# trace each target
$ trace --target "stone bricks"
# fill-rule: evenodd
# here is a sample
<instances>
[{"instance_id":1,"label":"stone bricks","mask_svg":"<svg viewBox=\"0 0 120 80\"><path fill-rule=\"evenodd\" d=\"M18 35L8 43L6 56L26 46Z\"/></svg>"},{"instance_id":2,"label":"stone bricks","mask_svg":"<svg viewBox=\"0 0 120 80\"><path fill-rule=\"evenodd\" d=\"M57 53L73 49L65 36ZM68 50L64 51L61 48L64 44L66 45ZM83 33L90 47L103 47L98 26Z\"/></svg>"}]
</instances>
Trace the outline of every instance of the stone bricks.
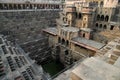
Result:
<instances>
[{"instance_id":1,"label":"stone bricks","mask_svg":"<svg viewBox=\"0 0 120 80\"><path fill-rule=\"evenodd\" d=\"M34 39L38 38L38 37L41 33L43 31L40 31L44 28L49 27L55 27L56 23L56 18L59 18L59 11L26 11L20 12L21 11L17 12L0 12L0 32L6 35L10 35L11 39L17 39L18 44L19 43L22 43L33 40Z\"/></svg>"}]
</instances>

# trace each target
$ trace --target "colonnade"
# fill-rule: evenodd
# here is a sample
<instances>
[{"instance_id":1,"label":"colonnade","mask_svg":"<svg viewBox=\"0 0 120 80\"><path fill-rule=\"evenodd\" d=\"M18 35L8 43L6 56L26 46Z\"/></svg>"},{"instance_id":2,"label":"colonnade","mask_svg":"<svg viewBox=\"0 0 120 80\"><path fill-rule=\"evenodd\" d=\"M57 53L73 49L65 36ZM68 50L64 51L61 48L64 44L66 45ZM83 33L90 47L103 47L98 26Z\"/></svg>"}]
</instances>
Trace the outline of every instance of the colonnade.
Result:
<instances>
[{"instance_id":1,"label":"colonnade","mask_svg":"<svg viewBox=\"0 0 120 80\"><path fill-rule=\"evenodd\" d=\"M21 9L60 9L60 4L30 4L32 3L26 4L12 4L6 3L8 4L0 3L0 9L3 10L8 10Z\"/></svg>"}]
</instances>

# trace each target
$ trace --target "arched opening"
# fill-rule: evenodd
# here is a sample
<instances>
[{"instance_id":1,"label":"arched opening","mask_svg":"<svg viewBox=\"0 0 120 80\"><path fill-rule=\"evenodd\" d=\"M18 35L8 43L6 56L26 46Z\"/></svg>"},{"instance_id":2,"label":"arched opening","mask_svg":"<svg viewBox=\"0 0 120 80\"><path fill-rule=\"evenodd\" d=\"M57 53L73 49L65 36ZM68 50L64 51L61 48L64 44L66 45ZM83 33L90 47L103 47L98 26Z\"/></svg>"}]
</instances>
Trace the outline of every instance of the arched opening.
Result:
<instances>
[{"instance_id":1,"label":"arched opening","mask_svg":"<svg viewBox=\"0 0 120 80\"><path fill-rule=\"evenodd\" d=\"M103 3L104 4L102 0L100 3L100 7L103 7Z\"/></svg>"},{"instance_id":2,"label":"arched opening","mask_svg":"<svg viewBox=\"0 0 120 80\"><path fill-rule=\"evenodd\" d=\"M75 15L76 19L78 17L76 12Z\"/></svg>"},{"instance_id":3,"label":"arched opening","mask_svg":"<svg viewBox=\"0 0 120 80\"><path fill-rule=\"evenodd\" d=\"M98 28L98 24L97 22L95 26Z\"/></svg>"},{"instance_id":4,"label":"arched opening","mask_svg":"<svg viewBox=\"0 0 120 80\"><path fill-rule=\"evenodd\" d=\"M4 9L8 9L7 4L4 4Z\"/></svg>"},{"instance_id":5,"label":"arched opening","mask_svg":"<svg viewBox=\"0 0 120 80\"><path fill-rule=\"evenodd\" d=\"M36 8L35 7L33 3L32 5L32 9Z\"/></svg>"},{"instance_id":6,"label":"arched opening","mask_svg":"<svg viewBox=\"0 0 120 80\"><path fill-rule=\"evenodd\" d=\"M9 9L13 9L12 4L9 4Z\"/></svg>"},{"instance_id":7,"label":"arched opening","mask_svg":"<svg viewBox=\"0 0 120 80\"><path fill-rule=\"evenodd\" d=\"M95 5L98 6L98 2L96 0Z\"/></svg>"},{"instance_id":8,"label":"arched opening","mask_svg":"<svg viewBox=\"0 0 120 80\"><path fill-rule=\"evenodd\" d=\"M66 46L69 46L69 41L67 39L66 44Z\"/></svg>"},{"instance_id":9,"label":"arched opening","mask_svg":"<svg viewBox=\"0 0 120 80\"><path fill-rule=\"evenodd\" d=\"M14 9L17 9L17 5L15 3L14 5Z\"/></svg>"},{"instance_id":10,"label":"arched opening","mask_svg":"<svg viewBox=\"0 0 120 80\"><path fill-rule=\"evenodd\" d=\"M57 5L54 5L54 9L57 9Z\"/></svg>"},{"instance_id":11,"label":"arched opening","mask_svg":"<svg viewBox=\"0 0 120 80\"><path fill-rule=\"evenodd\" d=\"M47 9L47 4L45 4L45 9Z\"/></svg>"},{"instance_id":12,"label":"arched opening","mask_svg":"<svg viewBox=\"0 0 120 80\"><path fill-rule=\"evenodd\" d=\"M85 37L85 33L83 33L83 37Z\"/></svg>"},{"instance_id":13,"label":"arched opening","mask_svg":"<svg viewBox=\"0 0 120 80\"><path fill-rule=\"evenodd\" d=\"M0 9L3 9L3 6L1 2L0 5Z\"/></svg>"},{"instance_id":14,"label":"arched opening","mask_svg":"<svg viewBox=\"0 0 120 80\"><path fill-rule=\"evenodd\" d=\"M62 17L63 21L65 20L64 16L63 19Z\"/></svg>"},{"instance_id":15,"label":"arched opening","mask_svg":"<svg viewBox=\"0 0 120 80\"><path fill-rule=\"evenodd\" d=\"M69 51L67 50L65 50L65 55L68 55L69 53Z\"/></svg>"},{"instance_id":16,"label":"arched opening","mask_svg":"<svg viewBox=\"0 0 120 80\"><path fill-rule=\"evenodd\" d=\"M69 26L70 25L70 21L68 21Z\"/></svg>"},{"instance_id":17,"label":"arched opening","mask_svg":"<svg viewBox=\"0 0 120 80\"><path fill-rule=\"evenodd\" d=\"M29 4L26 5L27 9L31 8L29 6Z\"/></svg>"},{"instance_id":18,"label":"arched opening","mask_svg":"<svg viewBox=\"0 0 120 80\"><path fill-rule=\"evenodd\" d=\"M81 19L82 17L81 13L80 12L78 18Z\"/></svg>"},{"instance_id":19,"label":"arched opening","mask_svg":"<svg viewBox=\"0 0 120 80\"><path fill-rule=\"evenodd\" d=\"M105 17L105 21L108 21L109 20L109 16L108 15Z\"/></svg>"},{"instance_id":20,"label":"arched opening","mask_svg":"<svg viewBox=\"0 0 120 80\"><path fill-rule=\"evenodd\" d=\"M52 10L53 6L51 3L51 8Z\"/></svg>"},{"instance_id":21,"label":"arched opening","mask_svg":"<svg viewBox=\"0 0 120 80\"><path fill-rule=\"evenodd\" d=\"M100 18L100 15L97 15L97 19L99 22Z\"/></svg>"},{"instance_id":22,"label":"arched opening","mask_svg":"<svg viewBox=\"0 0 120 80\"><path fill-rule=\"evenodd\" d=\"M105 24L103 28L106 29L107 29L107 26Z\"/></svg>"},{"instance_id":23,"label":"arched opening","mask_svg":"<svg viewBox=\"0 0 120 80\"><path fill-rule=\"evenodd\" d=\"M51 4L49 4L49 9L51 9Z\"/></svg>"},{"instance_id":24,"label":"arched opening","mask_svg":"<svg viewBox=\"0 0 120 80\"><path fill-rule=\"evenodd\" d=\"M41 4L39 4L39 9L41 9Z\"/></svg>"},{"instance_id":25,"label":"arched opening","mask_svg":"<svg viewBox=\"0 0 120 80\"><path fill-rule=\"evenodd\" d=\"M50 9L50 4L48 4L48 9Z\"/></svg>"},{"instance_id":26,"label":"arched opening","mask_svg":"<svg viewBox=\"0 0 120 80\"><path fill-rule=\"evenodd\" d=\"M30 4L30 9L32 9L32 4Z\"/></svg>"},{"instance_id":27,"label":"arched opening","mask_svg":"<svg viewBox=\"0 0 120 80\"><path fill-rule=\"evenodd\" d=\"M60 5L57 5L57 9L60 9Z\"/></svg>"},{"instance_id":28,"label":"arched opening","mask_svg":"<svg viewBox=\"0 0 120 80\"><path fill-rule=\"evenodd\" d=\"M59 36L58 41L58 43L61 43L61 40Z\"/></svg>"},{"instance_id":29,"label":"arched opening","mask_svg":"<svg viewBox=\"0 0 120 80\"><path fill-rule=\"evenodd\" d=\"M101 21L104 21L104 15L101 16Z\"/></svg>"},{"instance_id":30,"label":"arched opening","mask_svg":"<svg viewBox=\"0 0 120 80\"><path fill-rule=\"evenodd\" d=\"M18 5L18 9L21 9L21 5L19 3Z\"/></svg>"},{"instance_id":31,"label":"arched opening","mask_svg":"<svg viewBox=\"0 0 120 80\"><path fill-rule=\"evenodd\" d=\"M45 9L45 4L43 4L43 9Z\"/></svg>"},{"instance_id":32,"label":"arched opening","mask_svg":"<svg viewBox=\"0 0 120 80\"><path fill-rule=\"evenodd\" d=\"M41 3L40 5L40 9L43 9L43 5Z\"/></svg>"},{"instance_id":33,"label":"arched opening","mask_svg":"<svg viewBox=\"0 0 120 80\"><path fill-rule=\"evenodd\" d=\"M112 26L111 24L110 30L113 30L114 28L113 24Z\"/></svg>"},{"instance_id":34,"label":"arched opening","mask_svg":"<svg viewBox=\"0 0 120 80\"><path fill-rule=\"evenodd\" d=\"M56 53L60 53L60 46L56 46Z\"/></svg>"},{"instance_id":35,"label":"arched opening","mask_svg":"<svg viewBox=\"0 0 120 80\"><path fill-rule=\"evenodd\" d=\"M65 44L65 40L63 38L62 40L62 44Z\"/></svg>"},{"instance_id":36,"label":"arched opening","mask_svg":"<svg viewBox=\"0 0 120 80\"><path fill-rule=\"evenodd\" d=\"M100 30L102 28L102 24L100 24Z\"/></svg>"},{"instance_id":37,"label":"arched opening","mask_svg":"<svg viewBox=\"0 0 120 80\"><path fill-rule=\"evenodd\" d=\"M55 9L58 9L57 5L55 5Z\"/></svg>"},{"instance_id":38,"label":"arched opening","mask_svg":"<svg viewBox=\"0 0 120 80\"><path fill-rule=\"evenodd\" d=\"M21 9L23 9L23 4L19 5L21 6Z\"/></svg>"},{"instance_id":39,"label":"arched opening","mask_svg":"<svg viewBox=\"0 0 120 80\"><path fill-rule=\"evenodd\" d=\"M23 4L23 9L25 9L25 4Z\"/></svg>"},{"instance_id":40,"label":"arched opening","mask_svg":"<svg viewBox=\"0 0 120 80\"><path fill-rule=\"evenodd\" d=\"M36 4L36 9L39 9L39 4Z\"/></svg>"},{"instance_id":41,"label":"arched opening","mask_svg":"<svg viewBox=\"0 0 120 80\"><path fill-rule=\"evenodd\" d=\"M55 9L55 5L53 5L53 9Z\"/></svg>"},{"instance_id":42,"label":"arched opening","mask_svg":"<svg viewBox=\"0 0 120 80\"><path fill-rule=\"evenodd\" d=\"M39 3L38 9L41 9L41 5Z\"/></svg>"}]
</instances>

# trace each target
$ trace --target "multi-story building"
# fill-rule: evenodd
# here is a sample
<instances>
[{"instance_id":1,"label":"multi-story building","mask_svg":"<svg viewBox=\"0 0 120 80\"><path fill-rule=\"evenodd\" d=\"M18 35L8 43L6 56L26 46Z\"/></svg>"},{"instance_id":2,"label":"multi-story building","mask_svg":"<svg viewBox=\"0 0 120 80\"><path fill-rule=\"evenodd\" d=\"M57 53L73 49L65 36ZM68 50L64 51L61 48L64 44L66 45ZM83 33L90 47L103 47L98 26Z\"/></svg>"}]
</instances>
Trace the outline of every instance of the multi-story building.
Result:
<instances>
[{"instance_id":1,"label":"multi-story building","mask_svg":"<svg viewBox=\"0 0 120 80\"><path fill-rule=\"evenodd\" d=\"M88 4L87 6L83 6L79 7L82 9L78 10L76 9L79 8L72 4L73 5L66 5L65 8L61 14L60 12L61 18L57 20L57 24L58 24L57 28L49 28L42 31L46 32L49 38L49 44L53 49L52 54L54 58L59 60L66 66L72 64L73 62L78 60L82 58L94 56L96 51L103 47L105 45L103 44L89 39L92 39L92 29L91 29L93 25L95 12L95 8L92 6ZM83 3L84 5L84 2Z\"/></svg>"},{"instance_id":2,"label":"multi-story building","mask_svg":"<svg viewBox=\"0 0 120 80\"><path fill-rule=\"evenodd\" d=\"M118 26L120 26L119 22L120 24L119 17L120 16L118 16L120 12L119 11L119 5L120 1L118 0L109 0L107 3L106 0L104 0L104 6L102 7L98 7L96 11L95 20L93 29L95 29L93 30L97 32L94 33L94 35L93 39L100 42L105 43L106 43L114 39L118 36L119 36L119 31L120 27ZM106 4L111 4L111 6L109 5ZM116 34L117 32L117 36ZM113 35L114 33L114 37Z\"/></svg>"},{"instance_id":3,"label":"multi-story building","mask_svg":"<svg viewBox=\"0 0 120 80\"><path fill-rule=\"evenodd\" d=\"M105 46L99 50L97 52L95 56L90 58L88 58L84 60L81 63L80 61L76 62L75 66L74 66L60 75L56 78L53 80L61 80L61 79L65 80L63 79L68 80L120 80L120 76L119 78L120 72L120 37L117 38L110 42Z\"/></svg>"},{"instance_id":4,"label":"multi-story building","mask_svg":"<svg viewBox=\"0 0 120 80\"><path fill-rule=\"evenodd\" d=\"M104 4L102 8L101 7L97 8L96 18L95 29L100 30L107 30L105 29L109 30L113 30L115 28L113 27L115 26L111 25L110 24L112 17L116 17L114 15L115 13L116 15L115 10L119 2L118 0L104 0Z\"/></svg>"},{"instance_id":5,"label":"multi-story building","mask_svg":"<svg viewBox=\"0 0 120 80\"><path fill-rule=\"evenodd\" d=\"M119 2L118 0L111 3L111 1L108 1L108 3L106 3L106 0L83 0L71 1L67 0L63 12L60 13L61 18L56 20L58 25L57 28L52 28L46 29L43 31L48 33L47 34L49 38L50 46L52 46L53 50L53 57L59 59L63 64L68 65L82 58L94 56L96 51L103 47L105 45L101 43L107 43L106 38L104 41L104 38L98 36L97 33L99 33L99 31L109 30L113 30L113 26L110 26L112 16L113 17L114 17L115 11L117 6ZM106 4L111 4L111 6L107 6ZM98 41L100 42L95 42ZM96 35L97 37L95 37Z\"/></svg>"}]
</instances>

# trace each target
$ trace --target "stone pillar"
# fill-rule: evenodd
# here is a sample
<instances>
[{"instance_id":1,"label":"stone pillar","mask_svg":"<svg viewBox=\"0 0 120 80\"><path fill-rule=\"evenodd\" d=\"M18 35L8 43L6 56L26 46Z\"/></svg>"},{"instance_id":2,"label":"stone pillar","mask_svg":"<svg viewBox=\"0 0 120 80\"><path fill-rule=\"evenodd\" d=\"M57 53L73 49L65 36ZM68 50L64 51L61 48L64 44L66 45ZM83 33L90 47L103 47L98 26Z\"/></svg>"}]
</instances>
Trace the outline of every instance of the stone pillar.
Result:
<instances>
[{"instance_id":1,"label":"stone pillar","mask_svg":"<svg viewBox=\"0 0 120 80\"><path fill-rule=\"evenodd\" d=\"M35 3L34 6L34 10L36 6L36 5Z\"/></svg>"},{"instance_id":2,"label":"stone pillar","mask_svg":"<svg viewBox=\"0 0 120 80\"><path fill-rule=\"evenodd\" d=\"M11 4L11 9L14 9L14 4Z\"/></svg>"},{"instance_id":3,"label":"stone pillar","mask_svg":"<svg viewBox=\"0 0 120 80\"><path fill-rule=\"evenodd\" d=\"M45 10L46 8L46 4L44 4Z\"/></svg>"},{"instance_id":4,"label":"stone pillar","mask_svg":"<svg viewBox=\"0 0 120 80\"><path fill-rule=\"evenodd\" d=\"M23 9L25 9L25 4L23 4Z\"/></svg>"},{"instance_id":5,"label":"stone pillar","mask_svg":"<svg viewBox=\"0 0 120 80\"><path fill-rule=\"evenodd\" d=\"M27 9L27 4L25 4L25 9Z\"/></svg>"},{"instance_id":6,"label":"stone pillar","mask_svg":"<svg viewBox=\"0 0 120 80\"><path fill-rule=\"evenodd\" d=\"M19 5L21 6L21 9L23 9L23 4Z\"/></svg>"},{"instance_id":7,"label":"stone pillar","mask_svg":"<svg viewBox=\"0 0 120 80\"><path fill-rule=\"evenodd\" d=\"M48 4L46 4L46 10L48 8Z\"/></svg>"},{"instance_id":8,"label":"stone pillar","mask_svg":"<svg viewBox=\"0 0 120 80\"><path fill-rule=\"evenodd\" d=\"M53 9L53 5L51 3L51 9Z\"/></svg>"},{"instance_id":9,"label":"stone pillar","mask_svg":"<svg viewBox=\"0 0 120 80\"><path fill-rule=\"evenodd\" d=\"M9 11L10 7L9 9L9 4L7 4L7 8Z\"/></svg>"},{"instance_id":10,"label":"stone pillar","mask_svg":"<svg viewBox=\"0 0 120 80\"><path fill-rule=\"evenodd\" d=\"M4 10L4 4L2 4L3 8Z\"/></svg>"},{"instance_id":11,"label":"stone pillar","mask_svg":"<svg viewBox=\"0 0 120 80\"><path fill-rule=\"evenodd\" d=\"M26 9L29 9L29 5L27 3L26 5Z\"/></svg>"},{"instance_id":12,"label":"stone pillar","mask_svg":"<svg viewBox=\"0 0 120 80\"><path fill-rule=\"evenodd\" d=\"M41 4L39 4L39 9L41 9Z\"/></svg>"},{"instance_id":13,"label":"stone pillar","mask_svg":"<svg viewBox=\"0 0 120 80\"><path fill-rule=\"evenodd\" d=\"M20 9L21 8L19 3L18 5L18 9Z\"/></svg>"},{"instance_id":14,"label":"stone pillar","mask_svg":"<svg viewBox=\"0 0 120 80\"><path fill-rule=\"evenodd\" d=\"M17 7L15 3L14 5L14 9L17 9Z\"/></svg>"},{"instance_id":15,"label":"stone pillar","mask_svg":"<svg viewBox=\"0 0 120 80\"><path fill-rule=\"evenodd\" d=\"M55 9L57 9L57 6L59 5L55 5Z\"/></svg>"},{"instance_id":16,"label":"stone pillar","mask_svg":"<svg viewBox=\"0 0 120 80\"><path fill-rule=\"evenodd\" d=\"M42 4L42 9L44 9L44 4Z\"/></svg>"},{"instance_id":17,"label":"stone pillar","mask_svg":"<svg viewBox=\"0 0 120 80\"><path fill-rule=\"evenodd\" d=\"M17 10L18 8L18 4L16 4Z\"/></svg>"},{"instance_id":18,"label":"stone pillar","mask_svg":"<svg viewBox=\"0 0 120 80\"><path fill-rule=\"evenodd\" d=\"M49 9L51 9L51 4L49 4Z\"/></svg>"},{"instance_id":19,"label":"stone pillar","mask_svg":"<svg viewBox=\"0 0 120 80\"><path fill-rule=\"evenodd\" d=\"M39 10L41 8L41 4L39 4Z\"/></svg>"},{"instance_id":20,"label":"stone pillar","mask_svg":"<svg viewBox=\"0 0 120 80\"><path fill-rule=\"evenodd\" d=\"M28 4L29 10L30 8L30 4Z\"/></svg>"},{"instance_id":21,"label":"stone pillar","mask_svg":"<svg viewBox=\"0 0 120 80\"><path fill-rule=\"evenodd\" d=\"M11 4L9 4L9 9L11 9Z\"/></svg>"},{"instance_id":22,"label":"stone pillar","mask_svg":"<svg viewBox=\"0 0 120 80\"><path fill-rule=\"evenodd\" d=\"M30 4L30 9L32 9L32 4Z\"/></svg>"},{"instance_id":23,"label":"stone pillar","mask_svg":"<svg viewBox=\"0 0 120 80\"><path fill-rule=\"evenodd\" d=\"M39 4L36 4L37 9L39 9Z\"/></svg>"},{"instance_id":24,"label":"stone pillar","mask_svg":"<svg viewBox=\"0 0 120 80\"><path fill-rule=\"evenodd\" d=\"M37 9L37 4L35 4L35 9Z\"/></svg>"}]
</instances>

